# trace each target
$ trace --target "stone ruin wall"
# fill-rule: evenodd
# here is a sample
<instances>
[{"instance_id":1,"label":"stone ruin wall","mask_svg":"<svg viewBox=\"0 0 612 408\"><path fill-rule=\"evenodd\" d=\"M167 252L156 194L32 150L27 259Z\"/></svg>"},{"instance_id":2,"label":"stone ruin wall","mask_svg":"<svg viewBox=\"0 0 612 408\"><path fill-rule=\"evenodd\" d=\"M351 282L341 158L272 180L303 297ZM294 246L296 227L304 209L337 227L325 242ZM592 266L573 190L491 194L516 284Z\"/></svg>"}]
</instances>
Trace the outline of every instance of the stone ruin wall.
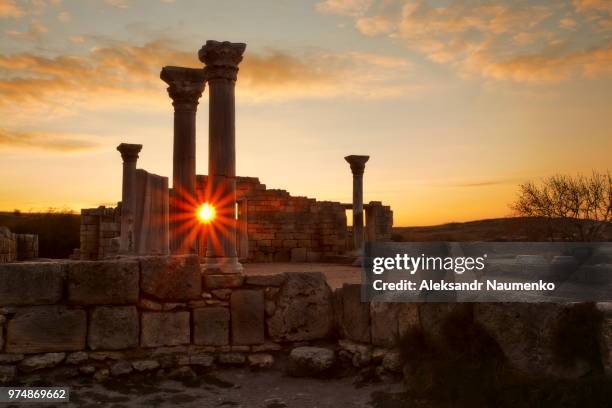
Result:
<instances>
[{"instance_id":1,"label":"stone ruin wall","mask_svg":"<svg viewBox=\"0 0 612 408\"><path fill-rule=\"evenodd\" d=\"M248 255L240 254L249 261L262 262L312 262L342 254L346 251L347 240L346 213L340 202L318 201L312 198L291 196L287 191L278 189L269 189L256 178L250 177L237 177L237 200L240 212L241 205L246 205L246 232L248 236ZM201 189L205 188L207 176L197 176L197 184ZM239 221L238 240L240 243L241 225Z\"/></svg>"},{"instance_id":2,"label":"stone ruin wall","mask_svg":"<svg viewBox=\"0 0 612 408\"><path fill-rule=\"evenodd\" d=\"M212 367L225 364L235 365L268 366L297 347L310 346L323 347L339 362L360 368L375 366L377 370L401 372L396 340L413 329L418 329L438 340L445 316L459 309L469 309L471 315L497 343L512 367L530 374L582 376L583 371L563 371L555 358L550 341L555 325L573 304L510 304L498 303L466 304L362 303L360 284L347 284L332 291L321 273L291 273L253 276L201 274L198 256L126 257L104 261L73 261L0 264L0 382L8 382L33 373L54 378L53 374L93 376L96 380L128 374L133 371L159 373L182 367ZM612 303L599 303L598 307L604 314L600 337L602 366L612 377Z\"/></svg>"},{"instance_id":3,"label":"stone ruin wall","mask_svg":"<svg viewBox=\"0 0 612 408\"><path fill-rule=\"evenodd\" d=\"M12 233L7 227L0 227L0 263L4 263L20 261L31 259L38 258L38 235L32 234L20 234Z\"/></svg>"},{"instance_id":4,"label":"stone ruin wall","mask_svg":"<svg viewBox=\"0 0 612 408\"><path fill-rule=\"evenodd\" d=\"M237 201L240 205L246 202L246 233L248 237L248 243L240 254L241 258L254 262L314 262L332 258L352 249L352 238L347 227L346 206L338 202L320 201L311 198L292 196L285 190L269 189L255 177L237 177ZM81 210L81 247L74 252L73 259L90 260L102 259L117 254L117 249L113 239L120 237L120 208L99 207ZM390 241L393 222L393 212L389 206L384 206L381 202L373 201L366 205L366 240ZM198 196L203 196L206 184L207 176L197 175ZM205 255L206 240L205 233L198 245L200 257ZM239 250L241 246L241 225L239 221L238 244Z\"/></svg>"},{"instance_id":5,"label":"stone ruin wall","mask_svg":"<svg viewBox=\"0 0 612 408\"><path fill-rule=\"evenodd\" d=\"M119 249L112 241L120 236L120 228L121 224L120 219L121 210L120 206L113 208L101 206L97 208L81 209L80 244L80 248L76 249L71 257L72 259L91 260L103 259L108 256L115 255Z\"/></svg>"}]
</instances>

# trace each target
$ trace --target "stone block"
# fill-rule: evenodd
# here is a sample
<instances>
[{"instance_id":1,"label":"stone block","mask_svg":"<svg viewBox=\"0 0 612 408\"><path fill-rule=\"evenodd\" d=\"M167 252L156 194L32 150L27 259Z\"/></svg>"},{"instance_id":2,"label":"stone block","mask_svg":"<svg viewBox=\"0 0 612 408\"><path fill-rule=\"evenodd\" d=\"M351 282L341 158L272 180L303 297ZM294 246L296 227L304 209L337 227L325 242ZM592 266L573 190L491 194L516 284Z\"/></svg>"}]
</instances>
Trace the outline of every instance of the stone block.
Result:
<instances>
[{"instance_id":1,"label":"stone block","mask_svg":"<svg viewBox=\"0 0 612 408\"><path fill-rule=\"evenodd\" d=\"M361 285L357 284L344 284L341 291L340 319L340 329L342 336L351 340L366 343L370 343L371 338L370 333L370 305L366 302L361 302Z\"/></svg>"},{"instance_id":2,"label":"stone block","mask_svg":"<svg viewBox=\"0 0 612 408\"><path fill-rule=\"evenodd\" d=\"M116 261L97 261L93 262L85 261L68 263L68 297L70 302L84 305L107 304L134 304L138 301L139 289L139 262L124 260Z\"/></svg>"},{"instance_id":3,"label":"stone block","mask_svg":"<svg viewBox=\"0 0 612 408\"><path fill-rule=\"evenodd\" d=\"M290 256L291 262L306 262L307 250L306 248L295 248L291 249L291 254Z\"/></svg>"},{"instance_id":4,"label":"stone block","mask_svg":"<svg viewBox=\"0 0 612 408\"><path fill-rule=\"evenodd\" d=\"M385 302L371 302L370 305L371 331L371 341L374 346L378 346L390 348L395 347L398 337L398 314L400 304Z\"/></svg>"},{"instance_id":5,"label":"stone block","mask_svg":"<svg viewBox=\"0 0 612 408\"><path fill-rule=\"evenodd\" d=\"M260 344L264 343L264 296L262 291L256 290L237 290L232 293L230 301L231 311L232 345L243 345Z\"/></svg>"},{"instance_id":6,"label":"stone block","mask_svg":"<svg viewBox=\"0 0 612 408\"><path fill-rule=\"evenodd\" d=\"M7 329L6 351L12 353L36 353L60 351L73 351L85 349L86 325L86 312L82 310L72 310L62 306L35 306L18 309L14 317L8 322Z\"/></svg>"},{"instance_id":7,"label":"stone block","mask_svg":"<svg viewBox=\"0 0 612 408\"><path fill-rule=\"evenodd\" d=\"M234 288L242 286L244 280L244 276L239 274L212 274L210 275L204 275L204 286L206 290L209 290L225 288Z\"/></svg>"},{"instance_id":8,"label":"stone block","mask_svg":"<svg viewBox=\"0 0 612 408\"><path fill-rule=\"evenodd\" d=\"M398 334L400 338L410 331L410 330L415 329L420 327L418 309L417 304L413 303L400 303L398 312Z\"/></svg>"},{"instance_id":9,"label":"stone block","mask_svg":"<svg viewBox=\"0 0 612 408\"><path fill-rule=\"evenodd\" d=\"M148 347L172 346L190 343L190 317L189 312L142 312L141 339L141 347Z\"/></svg>"},{"instance_id":10,"label":"stone block","mask_svg":"<svg viewBox=\"0 0 612 408\"><path fill-rule=\"evenodd\" d=\"M189 255L187 256L167 256L145 257L140 260L141 274L141 291L158 299L163 300L171 300L176 301L198 299L202 291L202 282L199 259L196 255Z\"/></svg>"},{"instance_id":11,"label":"stone block","mask_svg":"<svg viewBox=\"0 0 612 408\"><path fill-rule=\"evenodd\" d=\"M93 350L116 350L137 347L139 335L139 319L138 312L135 306L121 306L117 307L96 307L91 314L89 326L88 339L88 345Z\"/></svg>"},{"instance_id":12,"label":"stone block","mask_svg":"<svg viewBox=\"0 0 612 408\"><path fill-rule=\"evenodd\" d=\"M61 300L62 295L63 281L65 277L65 264L48 262L44 263L26 262L28 263L0 264L0 305L39 305L56 303Z\"/></svg>"},{"instance_id":13,"label":"stone block","mask_svg":"<svg viewBox=\"0 0 612 408\"><path fill-rule=\"evenodd\" d=\"M318 272L310 272L306 273L295 273L287 274L287 280L281 288L278 296L274 313L267 321L268 332L274 341L302 341L326 338L332 332L334 312L332 302L332 294L324 275Z\"/></svg>"},{"instance_id":14,"label":"stone block","mask_svg":"<svg viewBox=\"0 0 612 408\"><path fill-rule=\"evenodd\" d=\"M58 352L56 353L49 353L31 356L26 358L19 363L19 369L24 372L31 372L37 370L56 366L66 358L66 354L62 352Z\"/></svg>"},{"instance_id":15,"label":"stone block","mask_svg":"<svg viewBox=\"0 0 612 408\"><path fill-rule=\"evenodd\" d=\"M274 287L280 286L286 281L287 275L283 273L278 274L264 275L250 275L246 276L246 285L263 286L276 286Z\"/></svg>"},{"instance_id":16,"label":"stone block","mask_svg":"<svg viewBox=\"0 0 612 408\"><path fill-rule=\"evenodd\" d=\"M222 307L207 307L193 310L194 336L194 343L198 345L202 345L221 346L229 344L229 335L230 313L228 308Z\"/></svg>"},{"instance_id":17,"label":"stone block","mask_svg":"<svg viewBox=\"0 0 612 408\"><path fill-rule=\"evenodd\" d=\"M333 350L317 347L299 347L292 350L289 357L289 363L287 367L288 374L295 377L312 376L316 376L332 368L335 362L335 355Z\"/></svg>"}]
</instances>

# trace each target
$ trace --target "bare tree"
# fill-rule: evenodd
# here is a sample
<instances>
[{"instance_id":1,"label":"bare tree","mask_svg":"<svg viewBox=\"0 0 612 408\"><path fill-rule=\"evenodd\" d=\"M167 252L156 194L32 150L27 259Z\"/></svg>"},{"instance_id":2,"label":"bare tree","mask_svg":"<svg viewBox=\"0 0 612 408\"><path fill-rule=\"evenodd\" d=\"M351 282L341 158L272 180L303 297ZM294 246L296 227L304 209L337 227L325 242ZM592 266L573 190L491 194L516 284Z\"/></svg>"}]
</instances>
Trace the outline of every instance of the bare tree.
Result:
<instances>
[{"instance_id":1,"label":"bare tree","mask_svg":"<svg viewBox=\"0 0 612 408\"><path fill-rule=\"evenodd\" d=\"M520 185L519 197L511 206L518 215L530 217L541 217L548 221L549 231L552 241L558 235L564 240L591 241L603 240L605 236L605 231L612 219L612 177L609 171L602 173L594 171L590 176L579 175L575 177L564 175L557 175L544 179L540 185L530 182Z\"/></svg>"}]
</instances>

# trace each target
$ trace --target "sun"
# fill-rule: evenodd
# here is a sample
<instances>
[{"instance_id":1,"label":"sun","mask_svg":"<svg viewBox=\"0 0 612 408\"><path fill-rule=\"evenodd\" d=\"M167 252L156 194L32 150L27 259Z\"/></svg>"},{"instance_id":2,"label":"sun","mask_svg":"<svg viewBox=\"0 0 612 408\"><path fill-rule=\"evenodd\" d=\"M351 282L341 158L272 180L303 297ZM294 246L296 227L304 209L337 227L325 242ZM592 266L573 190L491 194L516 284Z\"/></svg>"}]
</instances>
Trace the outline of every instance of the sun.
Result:
<instances>
[{"instance_id":1,"label":"sun","mask_svg":"<svg viewBox=\"0 0 612 408\"><path fill-rule=\"evenodd\" d=\"M216 215L216 212L215 207L208 203L204 203L197 209L196 213L198 220L202 223L209 223L214 219Z\"/></svg>"}]
</instances>

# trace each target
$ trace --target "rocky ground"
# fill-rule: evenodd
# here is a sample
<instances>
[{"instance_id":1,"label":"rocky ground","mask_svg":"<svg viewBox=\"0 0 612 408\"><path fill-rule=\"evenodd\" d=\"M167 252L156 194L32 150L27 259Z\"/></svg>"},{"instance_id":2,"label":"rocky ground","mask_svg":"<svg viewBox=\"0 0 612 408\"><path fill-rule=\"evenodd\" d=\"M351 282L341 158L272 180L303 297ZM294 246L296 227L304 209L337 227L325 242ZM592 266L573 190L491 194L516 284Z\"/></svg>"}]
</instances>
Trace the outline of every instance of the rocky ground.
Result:
<instances>
[{"instance_id":1,"label":"rocky ground","mask_svg":"<svg viewBox=\"0 0 612 408\"><path fill-rule=\"evenodd\" d=\"M276 370L270 370L254 372L246 369L234 368L226 368L192 378L176 380L135 377L112 379L104 383L85 382L78 379L69 384L72 388L69 404L45 405L47 406L88 408L97 407L174 407L291 408L295 407L304 408L351 408L356 407L393 408L402 406L402 385L398 382L369 384L357 383L354 377L319 379L290 377ZM46 406L43 404L31 404L37 407ZM13 407L25 406L20 404Z\"/></svg>"}]
</instances>

